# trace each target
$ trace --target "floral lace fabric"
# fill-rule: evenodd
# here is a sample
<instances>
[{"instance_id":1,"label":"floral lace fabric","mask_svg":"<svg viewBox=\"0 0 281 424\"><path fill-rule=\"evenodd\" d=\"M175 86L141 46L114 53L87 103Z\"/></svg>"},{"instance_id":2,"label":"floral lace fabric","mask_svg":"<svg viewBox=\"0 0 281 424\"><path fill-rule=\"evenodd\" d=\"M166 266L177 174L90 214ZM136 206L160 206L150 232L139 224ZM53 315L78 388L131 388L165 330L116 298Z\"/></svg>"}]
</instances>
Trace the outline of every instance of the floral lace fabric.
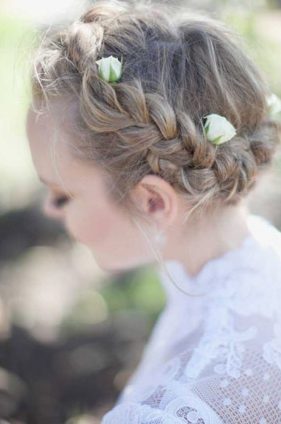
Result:
<instances>
[{"instance_id":1,"label":"floral lace fabric","mask_svg":"<svg viewBox=\"0 0 281 424\"><path fill-rule=\"evenodd\" d=\"M247 424L277 424L281 422L281 233L265 219L255 215L248 215L250 234L238 249L229 251L222 256L208 262L196 277L190 277L178 261L166 261L167 269L180 286L190 293L203 293L202 297L187 297L170 282L164 273L160 272L160 276L167 298L166 306L155 325L138 367L120 396L114 408L105 414L101 424L164 424L175 423L198 424Z\"/></svg>"}]
</instances>

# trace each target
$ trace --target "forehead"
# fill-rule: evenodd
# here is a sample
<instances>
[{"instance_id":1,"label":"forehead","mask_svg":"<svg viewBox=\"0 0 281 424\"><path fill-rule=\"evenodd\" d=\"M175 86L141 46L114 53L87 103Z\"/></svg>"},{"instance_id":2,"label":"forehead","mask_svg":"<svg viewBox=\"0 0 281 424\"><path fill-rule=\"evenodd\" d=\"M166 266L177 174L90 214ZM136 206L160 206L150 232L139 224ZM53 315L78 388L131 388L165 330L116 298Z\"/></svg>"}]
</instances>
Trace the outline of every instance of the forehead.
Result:
<instances>
[{"instance_id":1,"label":"forehead","mask_svg":"<svg viewBox=\"0 0 281 424\"><path fill-rule=\"evenodd\" d=\"M46 135L46 137L54 139L56 134L62 136L71 136L71 131L68 131L74 119L74 115L77 110L77 104L73 99L65 97L65 98L52 99L48 104L48 107L41 107L40 104L36 99L34 102L35 107L40 106L36 110L30 105L27 115L26 126L27 133L32 137L32 133L37 132L37 134L43 130ZM42 139L45 138L43 133Z\"/></svg>"},{"instance_id":2,"label":"forehead","mask_svg":"<svg viewBox=\"0 0 281 424\"><path fill-rule=\"evenodd\" d=\"M69 145L74 143L74 136L71 137L71 131L65 131L65 126L67 123L67 112L64 116L64 110L58 108L39 114L30 107L27 114L26 121L26 132L29 143L32 159L38 175L44 179L53 182L53 185L62 187L70 191L81 190L85 191L90 187L95 189L103 185L103 171L92 162L90 163L83 162L73 157L69 150Z\"/></svg>"},{"instance_id":3,"label":"forehead","mask_svg":"<svg viewBox=\"0 0 281 424\"><path fill-rule=\"evenodd\" d=\"M65 142L67 124L66 120L71 122L71 117L66 102L61 100L53 100L48 104L48 108L44 107L45 108L39 107L38 110L34 109L32 105L29 107L26 120L26 129L28 138L31 143L36 139L50 146L52 141L54 144L59 138L61 142ZM35 107L37 107L37 100L35 103Z\"/></svg>"},{"instance_id":4,"label":"forehead","mask_svg":"<svg viewBox=\"0 0 281 424\"><path fill-rule=\"evenodd\" d=\"M46 179L51 178L57 180L62 172L64 173L65 171L70 165L72 161L70 156L64 144L67 142L66 137L58 123L54 118L53 114L47 111L41 114L37 113L31 108L29 108L26 121L26 132L34 165L39 175L45 177Z\"/></svg>"}]
</instances>

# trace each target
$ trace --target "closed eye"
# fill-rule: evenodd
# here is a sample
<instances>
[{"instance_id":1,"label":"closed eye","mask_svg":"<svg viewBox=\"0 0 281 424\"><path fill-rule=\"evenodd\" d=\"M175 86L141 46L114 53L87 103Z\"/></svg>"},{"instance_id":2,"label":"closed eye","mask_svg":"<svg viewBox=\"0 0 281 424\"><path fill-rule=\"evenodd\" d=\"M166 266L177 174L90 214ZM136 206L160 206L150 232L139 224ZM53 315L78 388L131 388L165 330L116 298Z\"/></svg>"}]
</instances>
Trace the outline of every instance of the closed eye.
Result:
<instances>
[{"instance_id":1,"label":"closed eye","mask_svg":"<svg viewBox=\"0 0 281 424\"><path fill-rule=\"evenodd\" d=\"M71 200L70 197L63 195L59 196L56 196L51 199L51 202L53 206L57 208L61 208Z\"/></svg>"}]
</instances>

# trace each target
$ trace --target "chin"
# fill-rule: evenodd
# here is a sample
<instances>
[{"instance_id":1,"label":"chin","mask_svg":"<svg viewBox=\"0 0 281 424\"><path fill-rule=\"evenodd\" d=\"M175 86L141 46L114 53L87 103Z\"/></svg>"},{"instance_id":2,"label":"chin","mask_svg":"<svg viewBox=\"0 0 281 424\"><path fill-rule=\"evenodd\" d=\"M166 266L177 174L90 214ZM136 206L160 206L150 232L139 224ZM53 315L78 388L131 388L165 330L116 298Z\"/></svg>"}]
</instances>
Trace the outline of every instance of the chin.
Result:
<instances>
[{"instance_id":1,"label":"chin","mask_svg":"<svg viewBox=\"0 0 281 424\"><path fill-rule=\"evenodd\" d=\"M104 272L116 275L120 274L126 271L127 269L126 267L118 266L109 263L102 260L98 260L100 259L96 257L95 253L91 250L92 253L95 261L99 268Z\"/></svg>"},{"instance_id":2,"label":"chin","mask_svg":"<svg viewBox=\"0 0 281 424\"><path fill-rule=\"evenodd\" d=\"M98 255L91 246L90 250L93 256L95 261L100 268L105 272L110 273L116 275L121 274L128 271L133 271L140 267L150 264L152 261L143 260L137 257L133 258L133 257L129 259L128 257L122 261L122 259L118 260L112 255L106 255L106 258L103 254Z\"/></svg>"},{"instance_id":3,"label":"chin","mask_svg":"<svg viewBox=\"0 0 281 424\"><path fill-rule=\"evenodd\" d=\"M100 268L104 271L111 274L116 275L124 273L128 271L132 271L136 269L138 266L139 265L131 264L124 264L118 265L115 263L116 264L105 263L101 261L96 260L97 263Z\"/></svg>"}]
</instances>

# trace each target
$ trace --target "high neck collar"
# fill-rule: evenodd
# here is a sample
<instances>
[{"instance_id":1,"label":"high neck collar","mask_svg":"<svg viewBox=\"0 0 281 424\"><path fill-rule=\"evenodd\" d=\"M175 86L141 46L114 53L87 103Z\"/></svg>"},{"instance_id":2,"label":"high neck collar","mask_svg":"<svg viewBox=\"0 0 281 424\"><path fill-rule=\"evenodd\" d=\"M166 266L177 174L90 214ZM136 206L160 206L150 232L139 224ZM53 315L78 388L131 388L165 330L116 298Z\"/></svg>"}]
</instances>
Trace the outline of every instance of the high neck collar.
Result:
<instances>
[{"instance_id":1,"label":"high neck collar","mask_svg":"<svg viewBox=\"0 0 281 424\"><path fill-rule=\"evenodd\" d=\"M166 295L166 304L176 304L179 308L181 304L199 302L203 301L216 291L218 295L222 292L225 279L224 277L230 273L240 269L252 268L263 271L264 256L269 249L272 249L272 244L280 243L281 238L280 233L269 221L259 215L249 214L247 218L247 223L250 233L243 240L237 248L229 250L220 256L207 261L195 276L191 276L180 261L169 259L164 262L164 269L160 264L157 268L161 283ZM174 281L174 284L167 274L166 269ZM202 296L190 296L190 294L199 294Z\"/></svg>"}]
</instances>

